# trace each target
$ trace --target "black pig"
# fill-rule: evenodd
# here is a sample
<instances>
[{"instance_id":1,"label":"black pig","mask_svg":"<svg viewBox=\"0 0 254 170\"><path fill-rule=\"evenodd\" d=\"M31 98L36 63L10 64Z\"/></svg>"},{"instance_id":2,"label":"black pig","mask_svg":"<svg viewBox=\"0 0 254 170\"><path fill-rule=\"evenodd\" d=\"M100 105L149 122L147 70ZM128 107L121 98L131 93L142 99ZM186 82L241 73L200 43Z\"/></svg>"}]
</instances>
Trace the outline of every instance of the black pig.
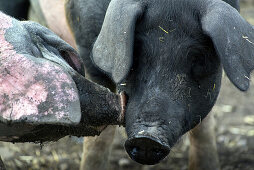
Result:
<instances>
[{"instance_id":1,"label":"black pig","mask_svg":"<svg viewBox=\"0 0 254 170\"><path fill-rule=\"evenodd\" d=\"M173 146L182 135L193 128L205 118L212 108L219 93L221 82L222 69L223 67L228 77L237 88L243 91L248 90L250 73L254 67L254 28L242 18L235 8L239 8L238 1L227 1L228 3L218 0L115 0L69 0L66 7L68 11L67 16L75 36L78 47L86 67L86 72L92 80L113 89L111 79L119 91L125 91L129 98L126 114L126 130L128 138L125 144L126 150L132 159L142 164L153 164L157 163L167 156Z\"/></svg>"}]
</instances>

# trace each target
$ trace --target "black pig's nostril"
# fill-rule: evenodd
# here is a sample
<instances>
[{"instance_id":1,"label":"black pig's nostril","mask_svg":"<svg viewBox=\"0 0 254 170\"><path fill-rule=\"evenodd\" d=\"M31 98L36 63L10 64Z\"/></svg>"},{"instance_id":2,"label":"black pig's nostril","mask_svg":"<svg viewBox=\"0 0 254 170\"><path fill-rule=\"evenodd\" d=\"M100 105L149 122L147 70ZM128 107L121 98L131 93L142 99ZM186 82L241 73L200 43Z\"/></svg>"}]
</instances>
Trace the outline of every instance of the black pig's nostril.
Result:
<instances>
[{"instance_id":1,"label":"black pig's nostril","mask_svg":"<svg viewBox=\"0 0 254 170\"><path fill-rule=\"evenodd\" d=\"M168 155L169 151L169 147L163 144L159 141L158 140L151 137L133 137L135 138L131 138L126 141L125 146L127 152L131 158L132 159L137 162L143 164L152 165L158 163Z\"/></svg>"},{"instance_id":2,"label":"black pig's nostril","mask_svg":"<svg viewBox=\"0 0 254 170\"><path fill-rule=\"evenodd\" d=\"M131 155L136 156L138 153L138 149L139 148L135 147L131 150Z\"/></svg>"},{"instance_id":3,"label":"black pig's nostril","mask_svg":"<svg viewBox=\"0 0 254 170\"><path fill-rule=\"evenodd\" d=\"M152 151L154 154L155 155L159 156L163 155L163 151L159 149L153 149Z\"/></svg>"}]
</instances>

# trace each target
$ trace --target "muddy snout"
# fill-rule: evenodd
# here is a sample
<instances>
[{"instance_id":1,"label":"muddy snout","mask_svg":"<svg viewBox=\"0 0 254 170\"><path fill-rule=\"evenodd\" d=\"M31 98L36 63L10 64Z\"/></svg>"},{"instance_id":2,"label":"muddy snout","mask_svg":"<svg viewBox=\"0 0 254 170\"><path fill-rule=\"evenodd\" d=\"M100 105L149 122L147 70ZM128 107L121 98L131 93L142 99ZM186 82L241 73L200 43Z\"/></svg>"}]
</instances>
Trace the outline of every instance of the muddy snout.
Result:
<instances>
[{"instance_id":1,"label":"muddy snout","mask_svg":"<svg viewBox=\"0 0 254 170\"><path fill-rule=\"evenodd\" d=\"M158 163L164 159L169 153L171 148L177 140L180 135L181 127L180 129L181 124L176 120L174 118L175 115L171 113L177 112L179 117L179 107L176 107L174 103L168 102L171 100L161 94L162 97L157 97L155 94L153 98L144 97L140 103L139 98L130 98L129 101L125 117L126 131L128 138L125 143L125 148L131 159L141 164L149 165L153 165Z\"/></svg>"},{"instance_id":2,"label":"muddy snout","mask_svg":"<svg viewBox=\"0 0 254 170\"><path fill-rule=\"evenodd\" d=\"M130 138L129 137L125 143L125 148L130 157L135 161L141 164L152 165L158 163L168 155L170 151L170 147L165 144L163 144L160 140L155 138L148 135L137 135L135 136Z\"/></svg>"}]
</instances>

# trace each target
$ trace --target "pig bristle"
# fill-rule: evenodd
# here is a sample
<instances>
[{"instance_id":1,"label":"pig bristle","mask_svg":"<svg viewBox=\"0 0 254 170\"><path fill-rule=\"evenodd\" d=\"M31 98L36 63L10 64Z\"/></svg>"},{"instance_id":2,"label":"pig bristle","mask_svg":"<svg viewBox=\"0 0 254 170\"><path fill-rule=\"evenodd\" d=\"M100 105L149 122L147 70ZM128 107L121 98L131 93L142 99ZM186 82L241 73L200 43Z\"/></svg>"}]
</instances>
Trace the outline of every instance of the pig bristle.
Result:
<instances>
[{"instance_id":1,"label":"pig bristle","mask_svg":"<svg viewBox=\"0 0 254 170\"><path fill-rule=\"evenodd\" d=\"M160 29L167 34L168 34L168 31L167 31L160 26L159 27Z\"/></svg>"}]
</instances>

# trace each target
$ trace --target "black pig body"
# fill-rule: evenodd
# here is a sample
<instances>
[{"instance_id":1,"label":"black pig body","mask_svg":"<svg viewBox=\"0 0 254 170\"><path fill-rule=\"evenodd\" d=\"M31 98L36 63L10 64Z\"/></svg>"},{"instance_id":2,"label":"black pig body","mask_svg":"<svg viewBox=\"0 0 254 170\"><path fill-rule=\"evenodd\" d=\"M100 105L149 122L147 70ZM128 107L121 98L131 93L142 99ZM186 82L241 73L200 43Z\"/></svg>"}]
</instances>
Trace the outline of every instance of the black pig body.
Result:
<instances>
[{"instance_id":1,"label":"black pig body","mask_svg":"<svg viewBox=\"0 0 254 170\"><path fill-rule=\"evenodd\" d=\"M4 0L0 0L0 11L1 11L11 16L22 20L27 19L28 15L28 10L30 5L29 0L12 0L8 1Z\"/></svg>"},{"instance_id":2,"label":"black pig body","mask_svg":"<svg viewBox=\"0 0 254 170\"><path fill-rule=\"evenodd\" d=\"M86 66L86 72L92 80L109 87L112 83L110 79L116 84L119 91L125 91L129 98L126 114L126 130L128 138L125 144L126 149L131 158L142 164L156 164L167 155L174 144L183 134L197 125L211 110L219 93L222 70L222 66L230 79L239 89L245 91L249 85L249 75L254 65L254 29L239 14L236 9L239 9L238 1L230 1L224 2L220 0L195 0L191 1L185 0L145 0L141 1L133 0L100 0L96 1L90 0L70 0L67 4L68 11L67 15L76 38L76 42Z\"/></svg>"}]
</instances>

